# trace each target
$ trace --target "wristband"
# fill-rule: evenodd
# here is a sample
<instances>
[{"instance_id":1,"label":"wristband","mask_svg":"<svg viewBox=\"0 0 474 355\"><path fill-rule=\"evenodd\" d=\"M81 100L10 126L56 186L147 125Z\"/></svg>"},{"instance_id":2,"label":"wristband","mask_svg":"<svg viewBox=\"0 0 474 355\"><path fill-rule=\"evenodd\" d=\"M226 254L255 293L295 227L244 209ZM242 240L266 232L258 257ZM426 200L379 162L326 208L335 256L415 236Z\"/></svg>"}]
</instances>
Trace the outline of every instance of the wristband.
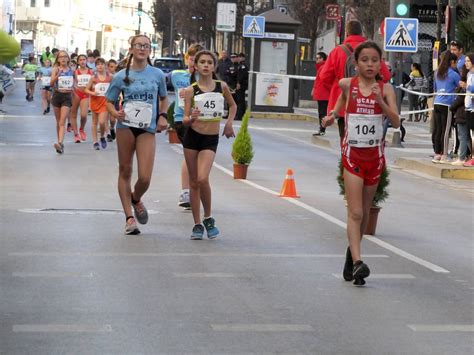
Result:
<instances>
[{"instance_id":1,"label":"wristband","mask_svg":"<svg viewBox=\"0 0 474 355\"><path fill-rule=\"evenodd\" d=\"M166 112L163 112L158 115L161 116L162 116L166 119L168 119L168 116Z\"/></svg>"}]
</instances>

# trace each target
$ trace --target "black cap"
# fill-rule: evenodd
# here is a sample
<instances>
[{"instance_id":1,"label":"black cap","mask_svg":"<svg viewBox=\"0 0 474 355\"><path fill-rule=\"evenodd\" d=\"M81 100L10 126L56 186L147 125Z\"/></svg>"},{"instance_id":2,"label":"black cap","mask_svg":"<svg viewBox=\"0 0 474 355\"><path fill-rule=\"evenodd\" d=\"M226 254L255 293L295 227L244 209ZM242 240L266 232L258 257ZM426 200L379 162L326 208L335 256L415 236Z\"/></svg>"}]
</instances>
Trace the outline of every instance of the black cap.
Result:
<instances>
[{"instance_id":1,"label":"black cap","mask_svg":"<svg viewBox=\"0 0 474 355\"><path fill-rule=\"evenodd\" d=\"M245 58L246 57L245 53L241 52L240 54L239 52L239 57L241 57Z\"/></svg>"}]
</instances>

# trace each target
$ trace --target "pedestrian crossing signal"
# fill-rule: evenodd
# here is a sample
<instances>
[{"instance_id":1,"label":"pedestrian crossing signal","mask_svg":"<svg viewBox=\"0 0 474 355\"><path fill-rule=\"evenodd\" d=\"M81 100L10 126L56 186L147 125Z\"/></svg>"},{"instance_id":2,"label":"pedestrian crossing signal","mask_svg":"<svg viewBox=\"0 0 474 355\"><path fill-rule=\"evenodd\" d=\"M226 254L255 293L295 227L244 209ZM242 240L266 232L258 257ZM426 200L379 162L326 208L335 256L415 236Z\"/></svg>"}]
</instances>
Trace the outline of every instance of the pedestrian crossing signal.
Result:
<instances>
[{"instance_id":1,"label":"pedestrian crossing signal","mask_svg":"<svg viewBox=\"0 0 474 355\"><path fill-rule=\"evenodd\" d=\"M415 45L415 44L410 35L407 28L401 20L399 24L387 43L388 46L394 46L411 47Z\"/></svg>"},{"instance_id":2,"label":"pedestrian crossing signal","mask_svg":"<svg viewBox=\"0 0 474 355\"><path fill-rule=\"evenodd\" d=\"M395 4L395 12L398 17L408 17L409 13L409 0L397 0Z\"/></svg>"}]
</instances>

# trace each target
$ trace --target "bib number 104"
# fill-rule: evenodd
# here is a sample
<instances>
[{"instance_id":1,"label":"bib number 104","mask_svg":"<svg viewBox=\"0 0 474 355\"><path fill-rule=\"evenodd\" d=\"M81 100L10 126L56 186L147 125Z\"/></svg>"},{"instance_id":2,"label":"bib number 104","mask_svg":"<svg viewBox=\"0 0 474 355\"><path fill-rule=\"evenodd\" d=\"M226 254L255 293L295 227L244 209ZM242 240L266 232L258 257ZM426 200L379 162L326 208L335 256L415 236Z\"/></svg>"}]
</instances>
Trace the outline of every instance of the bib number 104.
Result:
<instances>
[{"instance_id":1,"label":"bib number 104","mask_svg":"<svg viewBox=\"0 0 474 355\"><path fill-rule=\"evenodd\" d=\"M354 128L356 129L357 135L368 135L369 133L375 135L376 131L375 129L375 125L370 125L372 126L366 125L356 125Z\"/></svg>"}]
</instances>

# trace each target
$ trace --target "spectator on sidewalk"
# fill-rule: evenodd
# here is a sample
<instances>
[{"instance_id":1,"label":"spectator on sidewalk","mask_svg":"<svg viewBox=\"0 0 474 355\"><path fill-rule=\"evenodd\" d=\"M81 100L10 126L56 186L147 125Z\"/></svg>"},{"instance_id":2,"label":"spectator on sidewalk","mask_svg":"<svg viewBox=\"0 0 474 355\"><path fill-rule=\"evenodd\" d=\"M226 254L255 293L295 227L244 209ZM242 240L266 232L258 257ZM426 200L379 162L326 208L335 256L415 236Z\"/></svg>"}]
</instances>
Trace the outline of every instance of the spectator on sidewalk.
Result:
<instances>
[{"instance_id":1,"label":"spectator on sidewalk","mask_svg":"<svg viewBox=\"0 0 474 355\"><path fill-rule=\"evenodd\" d=\"M434 100L432 141L435 155L432 161L435 163L451 163L451 159L447 156L448 154L449 135L451 128L451 123L452 117L449 113L449 108L454 101L455 96L449 95L437 94ZM435 76L434 91L440 93L454 93L455 88L457 87L461 78L456 69L457 57L449 51L445 51L442 56L441 61Z\"/></svg>"},{"instance_id":2,"label":"spectator on sidewalk","mask_svg":"<svg viewBox=\"0 0 474 355\"><path fill-rule=\"evenodd\" d=\"M228 76L227 78L229 68L232 64L232 62L230 58L229 58L226 50L222 50L221 53L221 57L218 62L217 68L217 72L216 73L218 78L223 81L227 83L228 81Z\"/></svg>"},{"instance_id":3,"label":"spectator on sidewalk","mask_svg":"<svg viewBox=\"0 0 474 355\"><path fill-rule=\"evenodd\" d=\"M468 144L471 143L471 154L473 150L472 143L471 133L474 132L474 96L465 96L465 110L466 118L468 125L467 129L468 139ZM467 76L466 85L466 93L474 94L474 53L468 53L465 59L465 66L468 71ZM463 164L466 167L474 167L474 159L472 158Z\"/></svg>"},{"instance_id":4,"label":"spectator on sidewalk","mask_svg":"<svg viewBox=\"0 0 474 355\"><path fill-rule=\"evenodd\" d=\"M331 86L327 82L323 82L320 78L320 74L326 62L327 58L327 54L323 52L318 52L316 55L316 76L311 93L313 100L317 101L318 105L319 131L313 134L313 136L321 136L325 134L325 127L322 126L322 119L327 115L327 111L329 96L331 90Z\"/></svg>"},{"instance_id":5,"label":"spectator on sidewalk","mask_svg":"<svg viewBox=\"0 0 474 355\"><path fill-rule=\"evenodd\" d=\"M327 85L331 85L331 89L328 104L328 112L331 113L335 106L337 99L341 94L341 90L339 86L339 80L345 77L346 60L351 57L346 53L353 53L357 46L366 41L367 39L362 36L362 26L360 22L356 20L352 20L347 22L345 30L346 38L343 44L335 47L330 53L320 75L320 79ZM344 132L344 122L345 108L343 108L338 112L336 112L340 137L342 139ZM384 82L388 82L390 79L390 73L384 61L381 61L380 76Z\"/></svg>"},{"instance_id":6,"label":"spectator on sidewalk","mask_svg":"<svg viewBox=\"0 0 474 355\"><path fill-rule=\"evenodd\" d=\"M48 46L47 46L41 56L40 59L41 66L43 66L44 67L46 63L46 60L49 60L52 64L54 60L54 54L50 51L50 47Z\"/></svg>"},{"instance_id":7,"label":"spectator on sidewalk","mask_svg":"<svg viewBox=\"0 0 474 355\"><path fill-rule=\"evenodd\" d=\"M463 54L464 48L462 43L458 41L454 40L450 42L449 51L457 57L457 62L456 66L459 73L461 73L463 66L464 68L465 58L466 56Z\"/></svg>"},{"instance_id":8,"label":"spectator on sidewalk","mask_svg":"<svg viewBox=\"0 0 474 355\"><path fill-rule=\"evenodd\" d=\"M409 82L405 86L412 91L416 91L421 92L423 88L424 82L424 75L422 71L420 63L412 63L411 68L411 72L409 76ZM413 94L409 93L408 95L409 107L409 111L412 111L418 109L418 100L419 96L417 94ZM408 120L409 122L413 121L413 117L415 117L415 122L420 120L416 118L420 115L414 114L410 114Z\"/></svg>"}]
</instances>

